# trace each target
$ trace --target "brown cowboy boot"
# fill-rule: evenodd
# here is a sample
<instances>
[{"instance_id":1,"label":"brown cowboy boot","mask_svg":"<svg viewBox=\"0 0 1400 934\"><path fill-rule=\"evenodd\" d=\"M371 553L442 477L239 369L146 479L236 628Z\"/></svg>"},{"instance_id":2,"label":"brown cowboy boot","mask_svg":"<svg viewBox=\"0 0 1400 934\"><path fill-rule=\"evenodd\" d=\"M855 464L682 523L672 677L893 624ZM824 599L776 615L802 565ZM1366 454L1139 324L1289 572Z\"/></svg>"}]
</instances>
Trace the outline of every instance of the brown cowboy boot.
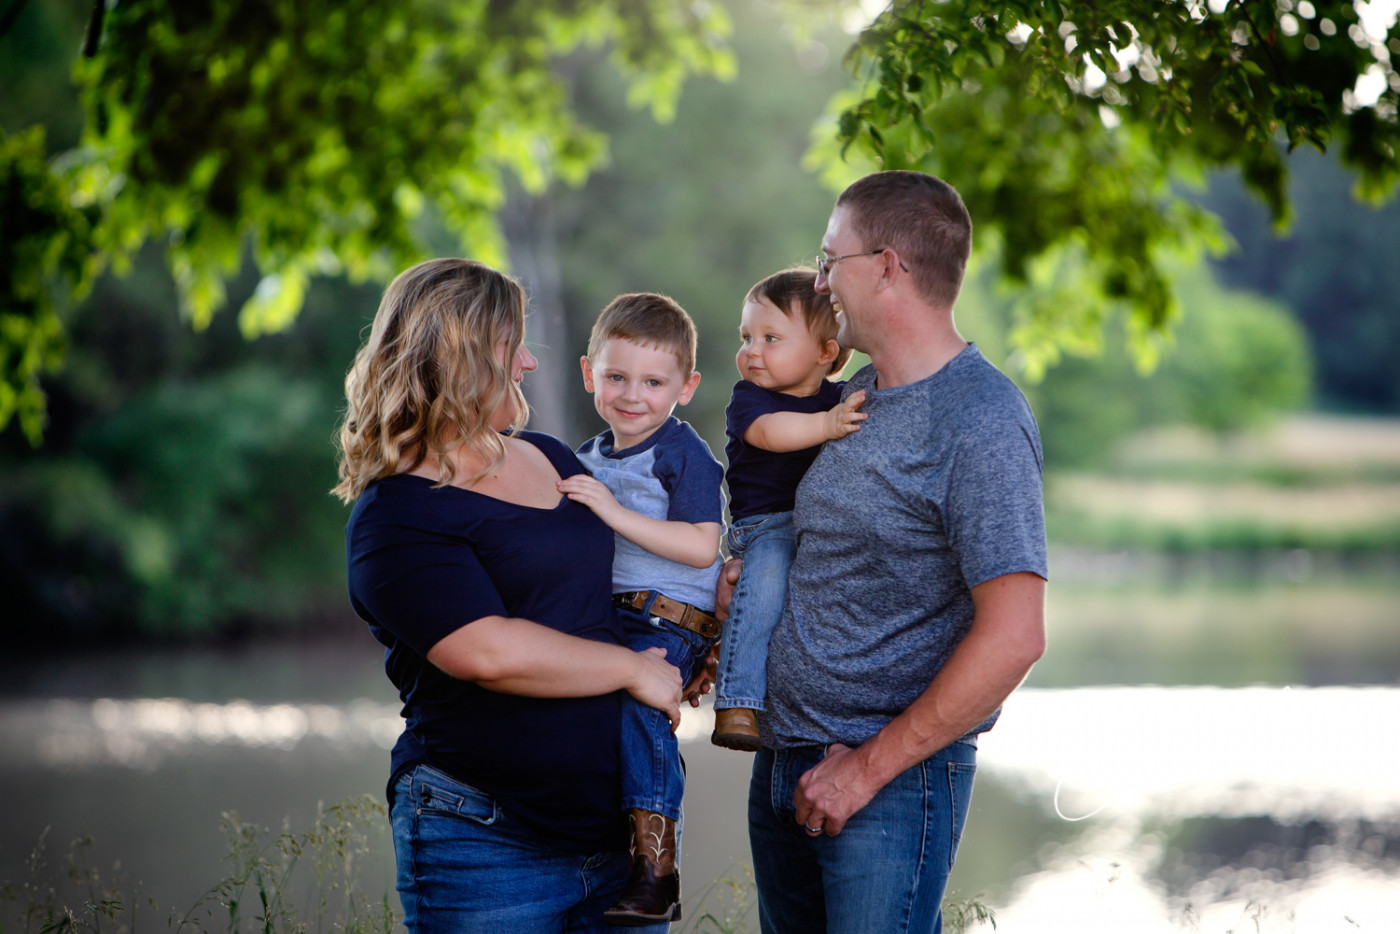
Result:
<instances>
[{"instance_id":1,"label":"brown cowboy boot","mask_svg":"<svg viewBox=\"0 0 1400 934\"><path fill-rule=\"evenodd\" d=\"M712 734L711 740L714 745L737 750L752 752L762 748L762 741L758 730L757 711L750 708L735 707L715 710L715 724Z\"/></svg>"},{"instance_id":2,"label":"brown cowboy boot","mask_svg":"<svg viewBox=\"0 0 1400 934\"><path fill-rule=\"evenodd\" d=\"M640 926L662 922L678 921L681 917L677 855L676 822L660 814L640 809L627 809L633 837L630 848L631 861L628 879L620 900L603 914L604 922L620 926Z\"/></svg>"}]
</instances>

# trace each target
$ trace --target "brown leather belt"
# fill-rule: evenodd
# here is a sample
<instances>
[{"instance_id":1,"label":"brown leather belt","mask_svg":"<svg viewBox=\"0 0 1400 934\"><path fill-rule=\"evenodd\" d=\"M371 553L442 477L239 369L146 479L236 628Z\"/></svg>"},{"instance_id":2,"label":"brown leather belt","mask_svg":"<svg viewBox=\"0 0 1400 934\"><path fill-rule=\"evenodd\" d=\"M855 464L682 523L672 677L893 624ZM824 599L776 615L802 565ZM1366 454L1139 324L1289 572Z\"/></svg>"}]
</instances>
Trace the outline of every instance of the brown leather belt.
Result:
<instances>
[{"instance_id":1,"label":"brown leather belt","mask_svg":"<svg viewBox=\"0 0 1400 934\"><path fill-rule=\"evenodd\" d=\"M711 614L688 604L673 600L657 592L648 612L652 615L665 619L710 640L717 638L721 630L719 621ZM615 606L641 611L654 592L650 591L632 591L613 594Z\"/></svg>"}]
</instances>

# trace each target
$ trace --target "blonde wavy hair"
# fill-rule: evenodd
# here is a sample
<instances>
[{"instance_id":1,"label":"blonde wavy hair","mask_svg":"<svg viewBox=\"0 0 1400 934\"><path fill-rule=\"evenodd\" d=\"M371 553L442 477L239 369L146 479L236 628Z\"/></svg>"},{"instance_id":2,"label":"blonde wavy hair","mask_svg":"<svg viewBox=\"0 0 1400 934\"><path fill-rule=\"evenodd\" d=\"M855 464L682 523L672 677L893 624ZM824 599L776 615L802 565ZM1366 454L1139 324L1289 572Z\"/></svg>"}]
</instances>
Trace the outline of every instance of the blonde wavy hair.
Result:
<instances>
[{"instance_id":1,"label":"blonde wavy hair","mask_svg":"<svg viewBox=\"0 0 1400 934\"><path fill-rule=\"evenodd\" d=\"M509 373L515 353L524 340L525 294L517 280L472 260L447 258L425 261L401 273L386 289L368 335L344 381L347 405L339 436L339 482L330 492L349 504L372 482L395 473L415 470L432 452L440 457L439 486L453 481L455 472L448 452L464 444L467 459L486 465L471 481L498 467L505 457L505 441L489 424L494 413L513 402L516 414L511 430L522 428L528 417L528 403Z\"/></svg>"}]
</instances>

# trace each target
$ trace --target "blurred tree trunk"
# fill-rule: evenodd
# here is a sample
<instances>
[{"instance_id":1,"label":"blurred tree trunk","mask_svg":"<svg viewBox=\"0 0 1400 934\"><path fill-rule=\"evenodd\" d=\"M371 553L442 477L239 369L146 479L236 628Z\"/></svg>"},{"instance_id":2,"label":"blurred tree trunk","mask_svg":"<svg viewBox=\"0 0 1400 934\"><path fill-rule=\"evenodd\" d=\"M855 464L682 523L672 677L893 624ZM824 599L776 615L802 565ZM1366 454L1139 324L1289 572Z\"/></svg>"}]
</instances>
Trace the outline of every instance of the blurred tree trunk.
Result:
<instances>
[{"instance_id":1,"label":"blurred tree trunk","mask_svg":"<svg viewBox=\"0 0 1400 934\"><path fill-rule=\"evenodd\" d=\"M577 364L569 346L569 332L564 312L554 213L551 195L533 196L515 188L499 217L507 243L511 272L524 284L530 299L530 312L527 325L527 343L539 360L539 369L525 378L524 386L532 411L528 427L551 434L572 444L580 440L570 418L569 381L577 378Z\"/></svg>"}]
</instances>

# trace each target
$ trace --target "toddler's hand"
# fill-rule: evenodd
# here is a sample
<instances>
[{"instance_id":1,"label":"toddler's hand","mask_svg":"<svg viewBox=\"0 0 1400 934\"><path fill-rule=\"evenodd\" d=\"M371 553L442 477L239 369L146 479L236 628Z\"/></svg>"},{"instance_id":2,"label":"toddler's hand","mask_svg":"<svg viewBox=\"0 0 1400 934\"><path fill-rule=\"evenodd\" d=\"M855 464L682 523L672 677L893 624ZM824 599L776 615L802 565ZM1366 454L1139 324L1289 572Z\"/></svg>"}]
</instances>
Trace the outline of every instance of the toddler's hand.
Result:
<instances>
[{"instance_id":1,"label":"toddler's hand","mask_svg":"<svg viewBox=\"0 0 1400 934\"><path fill-rule=\"evenodd\" d=\"M841 438L859 429L859 422L866 420L869 415L858 410L865 400L866 396L865 390L858 390L826 413L827 418L826 425L828 439L833 440Z\"/></svg>"}]
</instances>

